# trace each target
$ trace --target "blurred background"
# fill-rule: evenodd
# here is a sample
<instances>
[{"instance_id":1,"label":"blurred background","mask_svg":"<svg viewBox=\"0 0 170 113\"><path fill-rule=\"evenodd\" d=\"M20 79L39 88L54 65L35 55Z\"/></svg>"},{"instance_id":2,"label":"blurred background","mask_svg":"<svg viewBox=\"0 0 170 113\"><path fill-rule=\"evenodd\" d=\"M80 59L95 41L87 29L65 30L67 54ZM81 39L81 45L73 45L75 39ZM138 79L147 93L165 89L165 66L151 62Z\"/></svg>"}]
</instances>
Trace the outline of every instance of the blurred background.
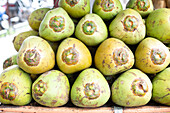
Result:
<instances>
[{"instance_id":1,"label":"blurred background","mask_svg":"<svg viewBox=\"0 0 170 113\"><path fill-rule=\"evenodd\" d=\"M53 0L0 0L0 27L1 33L2 35L2 30L9 29L10 27L14 27L14 29L15 29L14 25L18 25L16 24L21 23L27 21L27 19L31 12L41 7L48 7L52 8L53 6Z\"/></svg>"}]
</instances>

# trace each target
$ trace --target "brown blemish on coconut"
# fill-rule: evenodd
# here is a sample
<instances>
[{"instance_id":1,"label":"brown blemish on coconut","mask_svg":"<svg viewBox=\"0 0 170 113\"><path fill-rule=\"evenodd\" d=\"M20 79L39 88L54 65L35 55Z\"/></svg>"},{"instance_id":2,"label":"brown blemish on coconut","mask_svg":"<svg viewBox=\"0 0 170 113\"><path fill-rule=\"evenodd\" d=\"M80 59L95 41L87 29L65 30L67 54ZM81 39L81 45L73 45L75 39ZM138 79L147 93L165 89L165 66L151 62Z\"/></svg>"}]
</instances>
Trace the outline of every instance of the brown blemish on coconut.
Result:
<instances>
[{"instance_id":1,"label":"brown blemish on coconut","mask_svg":"<svg viewBox=\"0 0 170 113\"><path fill-rule=\"evenodd\" d=\"M67 97L63 94L60 95L62 96L58 97L63 100L67 100Z\"/></svg>"},{"instance_id":2,"label":"brown blemish on coconut","mask_svg":"<svg viewBox=\"0 0 170 113\"><path fill-rule=\"evenodd\" d=\"M154 100L159 100L164 98L170 95L170 93L167 93L167 94L161 97L155 96L157 97L153 97Z\"/></svg>"},{"instance_id":3,"label":"brown blemish on coconut","mask_svg":"<svg viewBox=\"0 0 170 113\"><path fill-rule=\"evenodd\" d=\"M47 24L46 26L45 24L45 28L48 28Z\"/></svg>"},{"instance_id":4,"label":"brown blemish on coconut","mask_svg":"<svg viewBox=\"0 0 170 113\"><path fill-rule=\"evenodd\" d=\"M88 6L87 5L87 0L85 0L84 3L84 7Z\"/></svg>"},{"instance_id":5,"label":"brown blemish on coconut","mask_svg":"<svg viewBox=\"0 0 170 113\"><path fill-rule=\"evenodd\" d=\"M57 76L57 80L55 81L59 81L57 82L61 81L61 76ZM56 85L56 87L57 87L57 86Z\"/></svg>"},{"instance_id":6,"label":"brown blemish on coconut","mask_svg":"<svg viewBox=\"0 0 170 113\"><path fill-rule=\"evenodd\" d=\"M57 100L52 100L51 105L54 106L57 102Z\"/></svg>"},{"instance_id":7,"label":"brown blemish on coconut","mask_svg":"<svg viewBox=\"0 0 170 113\"><path fill-rule=\"evenodd\" d=\"M84 9L86 8L82 7L83 10L86 10Z\"/></svg>"},{"instance_id":8,"label":"brown blemish on coconut","mask_svg":"<svg viewBox=\"0 0 170 113\"><path fill-rule=\"evenodd\" d=\"M43 14L44 12L42 9L41 13Z\"/></svg>"},{"instance_id":9,"label":"brown blemish on coconut","mask_svg":"<svg viewBox=\"0 0 170 113\"><path fill-rule=\"evenodd\" d=\"M104 63L105 65L105 60L102 61L102 66L105 67L105 66Z\"/></svg>"},{"instance_id":10,"label":"brown blemish on coconut","mask_svg":"<svg viewBox=\"0 0 170 113\"><path fill-rule=\"evenodd\" d=\"M130 104L129 100L127 103L126 101L126 105L129 105Z\"/></svg>"},{"instance_id":11,"label":"brown blemish on coconut","mask_svg":"<svg viewBox=\"0 0 170 113\"><path fill-rule=\"evenodd\" d=\"M75 100L71 100L75 103L74 104L78 105L82 105L85 106L82 101L85 97L86 99L86 96L85 96L81 98L81 95L78 95Z\"/></svg>"},{"instance_id":12,"label":"brown blemish on coconut","mask_svg":"<svg viewBox=\"0 0 170 113\"><path fill-rule=\"evenodd\" d=\"M76 91L80 91L82 90L78 87L76 87Z\"/></svg>"},{"instance_id":13,"label":"brown blemish on coconut","mask_svg":"<svg viewBox=\"0 0 170 113\"><path fill-rule=\"evenodd\" d=\"M60 72L59 75L60 76L66 76L64 74Z\"/></svg>"},{"instance_id":14,"label":"brown blemish on coconut","mask_svg":"<svg viewBox=\"0 0 170 113\"><path fill-rule=\"evenodd\" d=\"M46 105L46 102L42 100L39 101L39 102L45 105Z\"/></svg>"},{"instance_id":15,"label":"brown blemish on coconut","mask_svg":"<svg viewBox=\"0 0 170 113\"><path fill-rule=\"evenodd\" d=\"M19 76L23 75L22 74L22 72L20 72Z\"/></svg>"},{"instance_id":16,"label":"brown blemish on coconut","mask_svg":"<svg viewBox=\"0 0 170 113\"><path fill-rule=\"evenodd\" d=\"M170 88L165 88L169 91L170 91Z\"/></svg>"},{"instance_id":17,"label":"brown blemish on coconut","mask_svg":"<svg viewBox=\"0 0 170 113\"><path fill-rule=\"evenodd\" d=\"M136 77L138 76L133 72L128 72L130 73Z\"/></svg>"}]
</instances>

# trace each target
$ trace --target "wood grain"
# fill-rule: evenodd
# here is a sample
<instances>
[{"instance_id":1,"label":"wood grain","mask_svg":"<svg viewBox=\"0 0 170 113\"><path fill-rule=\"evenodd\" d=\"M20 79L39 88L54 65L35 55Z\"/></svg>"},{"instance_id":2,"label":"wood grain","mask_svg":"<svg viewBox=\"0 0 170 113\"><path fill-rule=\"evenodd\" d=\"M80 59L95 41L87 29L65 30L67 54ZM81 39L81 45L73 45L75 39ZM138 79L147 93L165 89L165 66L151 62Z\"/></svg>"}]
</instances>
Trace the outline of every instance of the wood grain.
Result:
<instances>
[{"instance_id":1,"label":"wood grain","mask_svg":"<svg viewBox=\"0 0 170 113\"><path fill-rule=\"evenodd\" d=\"M170 0L166 0L167 9L168 8L170 8Z\"/></svg>"},{"instance_id":2,"label":"wood grain","mask_svg":"<svg viewBox=\"0 0 170 113\"><path fill-rule=\"evenodd\" d=\"M166 8L166 1L164 0L153 0L153 4L155 9L164 8Z\"/></svg>"},{"instance_id":3,"label":"wood grain","mask_svg":"<svg viewBox=\"0 0 170 113\"><path fill-rule=\"evenodd\" d=\"M91 108L86 108L70 107L59 107L55 108L43 107L24 106L0 106L0 110L4 112L16 112L14 113L18 112L18 113L23 112L32 113L30 112L39 113L41 112L42 113L111 113L115 112L114 110L114 106L112 107L107 107ZM142 107L125 108L123 106L122 110L123 108L123 113L144 113L146 112L151 113L155 112L154 113L170 112L170 107L166 106L140 106Z\"/></svg>"}]
</instances>

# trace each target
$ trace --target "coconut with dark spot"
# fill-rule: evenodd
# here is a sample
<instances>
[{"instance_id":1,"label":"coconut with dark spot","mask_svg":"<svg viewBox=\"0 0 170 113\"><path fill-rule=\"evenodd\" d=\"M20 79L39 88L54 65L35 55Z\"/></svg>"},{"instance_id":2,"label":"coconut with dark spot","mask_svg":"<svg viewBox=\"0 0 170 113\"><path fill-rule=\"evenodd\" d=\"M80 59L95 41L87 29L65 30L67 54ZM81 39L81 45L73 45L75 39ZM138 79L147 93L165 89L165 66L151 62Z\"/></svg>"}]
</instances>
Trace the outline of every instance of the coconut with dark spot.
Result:
<instances>
[{"instance_id":1,"label":"coconut with dark spot","mask_svg":"<svg viewBox=\"0 0 170 113\"><path fill-rule=\"evenodd\" d=\"M93 13L94 13L98 14L103 20L108 21L114 18L119 12L123 10L123 8L121 2L118 0L95 0L93 7L93 11L92 9Z\"/></svg>"},{"instance_id":2,"label":"coconut with dark spot","mask_svg":"<svg viewBox=\"0 0 170 113\"><path fill-rule=\"evenodd\" d=\"M96 68L97 68L105 75L115 75L122 72L127 70L131 68L134 64L134 56L132 52L126 44L122 41L118 39L114 38L109 38L107 39L98 46L100 47L98 47L94 57L94 61Z\"/></svg>"},{"instance_id":3,"label":"coconut with dark spot","mask_svg":"<svg viewBox=\"0 0 170 113\"><path fill-rule=\"evenodd\" d=\"M152 0L129 0L129 1L126 6L126 8L130 8L135 10L140 13L141 16L144 17L148 16L154 9L153 5Z\"/></svg>"},{"instance_id":4,"label":"coconut with dark spot","mask_svg":"<svg viewBox=\"0 0 170 113\"><path fill-rule=\"evenodd\" d=\"M13 65L17 65L17 55L19 54L14 54L16 55L13 55L5 60L3 63L3 69L5 69Z\"/></svg>"},{"instance_id":5,"label":"coconut with dark spot","mask_svg":"<svg viewBox=\"0 0 170 113\"><path fill-rule=\"evenodd\" d=\"M72 87L71 92L71 100L74 105L81 107L99 107L105 104L109 99L111 94L109 85L104 77L97 69L93 68L88 68L84 70L83 70L79 75L75 81Z\"/></svg>"},{"instance_id":6,"label":"coconut with dark spot","mask_svg":"<svg viewBox=\"0 0 170 113\"><path fill-rule=\"evenodd\" d=\"M60 70L65 73L68 74L74 73L80 71L89 67L92 65L92 57L90 52L86 46L79 40L75 38L74 38L71 37L67 38L61 42L58 48L58 50L56 54L56 56L57 64Z\"/></svg>"},{"instance_id":7,"label":"coconut with dark spot","mask_svg":"<svg viewBox=\"0 0 170 113\"><path fill-rule=\"evenodd\" d=\"M111 89L112 93L112 95L111 97L113 102L118 105L126 107L132 107L145 105L151 100L152 92L152 84L149 78L146 74L141 71L137 69L131 69L123 73L116 79L112 85Z\"/></svg>"},{"instance_id":8,"label":"coconut with dark spot","mask_svg":"<svg viewBox=\"0 0 170 113\"><path fill-rule=\"evenodd\" d=\"M73 22L69 15L68 14L63 8L59 7L54 9L53 9L47 12L45 16L40 25L39 30L39 35L45 39L51 41L59 41L67 37L71 36L74 32L75 27Z\"/></svg>"},{"instance_id":9,"label":"coconut with dark spot","mask_svg":"<svg viewBox=\"0 0 170 113\"><path fill-rule=\"evenodd\" d=\"M165 43L169 44L170 42L170 26L169 28L170 24L170 9L168 8L162 8L155 10L151 13L150 14L146 20L147 36L150 36L159 40L163 42L164 43Z\"/></svg>"},{"instance_id":10,"label":"coconut with dark spot","mask_svg":"<svg viewBox=\"0 0 170 113\"><path fill-rule=\"evenodd\" d=\"M89 13L90 13L90 0L60 0L59 2L59 6L66 10L71 17L76 18L80 18Z\"/></svg>"},{"instance_id":11,"label":"coconut with dark spot","mask_svg":"<svg viewBox=\"0 0 170 113\"><path fill-rule=\"evenodd\" d=\"M32 99L31 92L32 82L29 74L24 71L17 65L14 65L9 67L4 70L3 71L0 76L0 102L4 104L8 104L17 105L21 106L26 105L30 103Z\"/></svg>"},{"instance_id":12,"label":"coconut with dark spot","mask_svg":"<svg viewBox=\"0 0 170 113\"><path fill-rule=\"evenodd\" d=\"M159 72L163 70L169 65L170 61L170 53L168 48L160 41L156 39L151 37L148 37L146 38L140 42L136 49L135 54L135 66L144 72L150 74L154 74Z\"/></svg>"},{"instance_id":13,"label":"coconut with dark spot","mask_svg":"<svg viewBox=\"0 0 170 113\"><path fill-rule=\"evenodd\" d=\"M60 71L56 70L50 70L40 75L35 81L32 86L32 95L35 101L44 106L52 107L56 107L64 105L68 102L69 98L70 85L68 79L66 75Z\"/></svg>"},{"instance_id":14,"label":"coconut with dark spot","mask_svg":"<svg viewBox=\"0 0 170 113\"><path fill-rule=\"evenodd\" d=\"M38 31L39 29L40 24L48 11L52 9L49 8L40 8L35 10L29 15L28 20L29 26L34 30Z\"/></svg>"},{"instance_id":15,"label":"coconut with dark spot","mask_svg":"<svg viewBox=\"0 0 170 113\"><path fill-rule=\"evenodd\" d=\"M132 9L126 9L124 10L117 14L117 15L110 24L109 27L110 36L117 38L123 41L127 44L134 45L138 43L143 39L144 39L144 38L146 34L146 28L141 16L136 10Z\"/></svg>"},{"instance_id":16,"label":"coconut with dark spot","mask_svg":"<svg viewBox=\"0 0 170 113\"><path fill-rule=\"evenodd\" d=\"M17 63L20 67L21 68L25 71L32 74L39 74L47 71L53 68L55 64L55 54L53 50L48 42L42 38L37 36L30 36L24 40L18 53L17 62Z\"/></svg>"},{"instance_id":17,"label":"coconut with dark spot","mask_svg":"<svg viewBox=\"0 0 170 113\"><path fill-rule=\"evenodd\" d=\"M153 90L152 99L153 100L158 103L164 104L165 105L169 105L170 107L170 67L167 68L163 70L163 71L159 73L153 78L152 82L153 86Z\"/></svg>"},{"instance_id":18,"label":"coconut with dark spot","mask_svg":"<svg viewBox=\"0 0 170 113\"><path fill-rule=\"evenodd\" d=\"M13 44L16 51L18 52L23 42L27 37L32 36L38 36L38 32L34 30L30 30L28 31L22 32L16 35L13 40Z\"/></svg>"}]
</instances>

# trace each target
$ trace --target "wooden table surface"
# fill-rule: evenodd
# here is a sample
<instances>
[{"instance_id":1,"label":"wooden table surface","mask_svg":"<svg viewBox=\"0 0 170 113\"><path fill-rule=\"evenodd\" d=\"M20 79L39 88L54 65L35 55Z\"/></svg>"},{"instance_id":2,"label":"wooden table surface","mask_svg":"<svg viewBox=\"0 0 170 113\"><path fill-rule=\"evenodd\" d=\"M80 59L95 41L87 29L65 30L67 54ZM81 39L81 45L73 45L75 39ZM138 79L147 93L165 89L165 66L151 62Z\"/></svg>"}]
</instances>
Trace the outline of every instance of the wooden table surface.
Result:
<instances>
[{"instance_id":1,"label":"wooden table surface","mask_svg":"<svg viewBox=\"0 0 170 113\"><path fill-rule=\"evenodd\" d=\"M145 106L129 108L113 106L111 107L107 107L91 108L86 108L70 107L58 107L54 108L44 107L25 106L0 106L0 111L3 112L12 112L17 113L15 112L21 113L19 112L29 113L33 113L31 112L38 113L43 113L41 112L46 113L44 112L49 113L148 113L146 112L151 113L161 113L170 112L170 107L166 106L147 106L147 105Z\"/></svg>"}]
</instances>

